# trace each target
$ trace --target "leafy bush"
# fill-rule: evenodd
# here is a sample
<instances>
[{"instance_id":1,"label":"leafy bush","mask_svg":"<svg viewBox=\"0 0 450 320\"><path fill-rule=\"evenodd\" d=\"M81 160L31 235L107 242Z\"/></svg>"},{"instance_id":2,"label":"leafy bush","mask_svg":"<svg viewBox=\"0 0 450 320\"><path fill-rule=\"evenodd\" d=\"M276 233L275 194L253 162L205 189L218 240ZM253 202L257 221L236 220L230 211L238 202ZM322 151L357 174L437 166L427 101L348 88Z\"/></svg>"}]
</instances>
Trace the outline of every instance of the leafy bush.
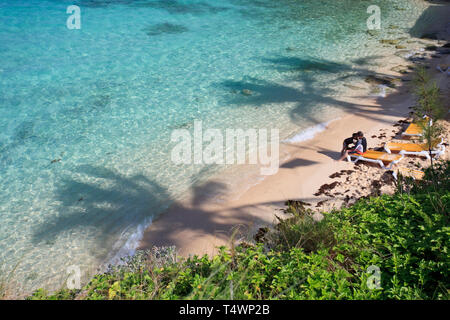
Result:
<instances>
[{"instance_id":1,"label":"leafy bush","mask_svg":"<svg viewBox=\"0 0 450 320\"><path fill-rule=\"evenodd\" d=\"M272 248L278 250L287 250L294 247L301 248L307 253L314 252L322 248L331 246L335 244L334 234L329 224L325 221L315 221L313 218L313 210L305 208L305 204L299 201L287 201L285 212L292 216L286 219L278 218L278 222L273 231L266 234L267 244Z\"/></svg>"}]
</instances>

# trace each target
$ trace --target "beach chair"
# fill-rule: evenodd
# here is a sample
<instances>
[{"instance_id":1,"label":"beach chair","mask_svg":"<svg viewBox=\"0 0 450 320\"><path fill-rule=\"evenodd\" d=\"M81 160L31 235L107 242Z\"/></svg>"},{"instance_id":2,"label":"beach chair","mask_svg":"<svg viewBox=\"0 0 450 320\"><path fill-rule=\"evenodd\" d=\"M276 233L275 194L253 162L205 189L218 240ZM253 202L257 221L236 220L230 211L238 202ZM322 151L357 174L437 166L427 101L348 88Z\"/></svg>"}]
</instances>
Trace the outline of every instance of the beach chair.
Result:
<instances>
[{"instance_id":1,"label":"beach chair","mask_svg":"<svg viewBox=\"0 0 450 320\"><path fill-rule=\"evenodd\" d=\"M428 149L428 146L424 143L419 144L415 143L405 143L389 142L385 144L384 148L387 153L398 152L405 155L414 155L426 157L430 161L430 153ZM437 157L441 156L445 151L445 147L443 143L443 139L439 140L441 141L437 140L432 144L432 149L431 154Z\"/></svg>"},{"instance_id":2,"label":"beach chair","mask_svg":"<svg viewBox=\"0 0 450 320\"><path fill-rule=\"evenodd\" d=\"M415 180L422 180L425 174L424 172L420 170L412 169L404 167L403 167L398 168L396 172L395 169L392 173L394 178L397 180L398 180L398 174L400 174L403 176L410 177L414 179Z\"/></svg>"},{"instance_id":3,"label":"beach chair","mask_svg":"<svg viewBox=\"0 0 450 320\"><path fill-rule=\"evenodd\" d=\"M422 136L423 132L423 129L419 123L411 123L407 128L402 134L402 136L412 137L416 136L418 137ZM430 122L430 127L432 124L432 118L431 120L428 116L424 116L422 121L426 121L428 118Z\"/></svg>"},{"instance_id":4,"label":"beach chair","mask_svg":"<svg viewBox=\"0 0 450 320\"><path fill-rule=\"evenodd\" d=\"M388 170L395 164L399 162L405 156L402 154L391 154L384 152L369 150L362 154L350 154L346 157L349 162L356 163L359 161L364 161L379 164L381 168ZM387 165L384 164L386 161Z\"/></svg>"}]
</instances>

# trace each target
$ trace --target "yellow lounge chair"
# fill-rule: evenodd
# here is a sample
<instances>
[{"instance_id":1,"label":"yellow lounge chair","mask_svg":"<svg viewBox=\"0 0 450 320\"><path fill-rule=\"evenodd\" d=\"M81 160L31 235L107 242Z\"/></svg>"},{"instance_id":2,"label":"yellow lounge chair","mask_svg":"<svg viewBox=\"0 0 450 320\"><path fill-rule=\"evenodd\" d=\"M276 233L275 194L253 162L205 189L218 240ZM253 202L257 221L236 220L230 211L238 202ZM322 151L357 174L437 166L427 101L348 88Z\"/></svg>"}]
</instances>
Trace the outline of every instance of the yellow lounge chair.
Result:
<instances>
[{"instance_id":1,"label":"yellow lounge chair","mask_svg":"<svg viewBox=\"0 0 450 320\"><path fill-rule=\"evenodd\" d=\"M391 153L393 151L399 152L401 154L408 155L412 155L423 156L430 160L430 156L429 152L428 147L425 143L420 144L412 143L405 143L389 142L385 144L384 148L387 153ZM445 147L443 144L443 139L435 141L432 145L432 149L431 154L437 157L441 156L445 151Z\"/></svg>"},{"instance_id":2,"label":"yellow lounge chair","mask_svg":"<svg viewBox=\"0 0 450 320\"><path fill-rule=\"evenodd\" d=\"M411 123L407 128L402 134L404 136L412 137L417 136L421 137L423 133L423 129L420 124L421 123ZM432 125L432 121L428 116L424 116L422 122L425 121L427 120L425 119L429 119L430 123L430 127Z\"/></svg>"},{"instance_id":3,"label":"yellow lounge chair","mask_svg":"<svg viewBox=\"0 0 450 320\"><path fill-rule=\"evenodd\" d=\"M411 123L408 127L402 134L402 135L409 136L422 136L423 129L417 124L413 123Z\"/></svg>"},{"instance_id":4,"label":"yellow lounge chair","mask_svg":"<svg viewBox=\"0 0 450 320\"><path fill-rule=\"evenodd\" d=\"M379 164L381 168L388 170L395 164L399 162L405 156L402 154L391 154L378 151L368 150L362 154L349 154L347 157L347 161L355 163L361 160L364 161L375 163ZM388 163L387 167L383 162L387 162ZM354 158L354 160L351 159Z\"/></svg>"},{"instance_id":5,"label":"yellow lounge chair","mask_svg":"<svg viewBox=\"0 0 450 320\"><path fill-rule=\"evenodd\" d=\"M411 169L403 167L401 167L396 170L398 171L393 171L393 175L396 180L398 179L398 174L400 174L403 176L411 177L415 180L422 180L425 174L423 171L419 170Z\"/></svg>"}]
</instances>

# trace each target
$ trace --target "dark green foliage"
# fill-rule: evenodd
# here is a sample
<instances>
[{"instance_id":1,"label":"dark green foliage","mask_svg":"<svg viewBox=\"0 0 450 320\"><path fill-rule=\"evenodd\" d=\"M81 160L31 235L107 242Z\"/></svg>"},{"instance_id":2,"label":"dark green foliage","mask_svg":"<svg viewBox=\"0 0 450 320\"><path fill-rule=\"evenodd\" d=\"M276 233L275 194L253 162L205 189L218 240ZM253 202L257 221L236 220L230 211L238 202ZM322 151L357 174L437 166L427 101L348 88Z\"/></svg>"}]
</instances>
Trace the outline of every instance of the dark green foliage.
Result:
<instances>
[{"instance_id":1,"label":"dark green foliage","mask_svg":"<svg viewBox=\"0 0 450 320\"><path fill-rule=\"evenodd\" d=\"M417 98L417 104L413 108L416 117L419 119L425 115L429 116L434 120L441 119L446 113L443 103L442 97L442 93L439 87L436 82L431 80L431 76L429 72L423 67L419 67L413 82L414 84L414 91Z\"/></svg>"},{"instance_id":2,"label":"dark green foliage","mask_svg":"<svg viewBox=\"0 0 450 320\"><path fill-rule=\"evenodd\" d=\"M49 294L46 290L42 289L38 289L38 290L34 292L32 296L27 299L30 300L71 300L76 299L76 298L80 291L78 290L73 290L63 289L49 295Z\"/></svg>"},{"instance_id":3,"label":"dark green foliage","mask_svg":"<svg viewBox=\"0 0 450 320\"><path fill-rule=\"evenodd\" d=\"M332 227L325 221L316 222L312 217L313 213L311 209L306 209L303 202L296 201L288 201L285 213L291 214L291 218L283 219L278 218L279 223L275 227L275 232L271 232L265 237L269 239L268 244L271 248L278 250L288 250L293 247L302 248L306 253L314 252L322 248L330 247L335 244L334 234L330 228Z\"/></svg>"},{"instance_id":4,"label":"dark green foliage","mask_svg":"<svg viewBox=\"0 0 450 320\"><path fill-rule=\"evenodd\" d=\"M422 129L423 133L421 139L426 145L429 152L431 169L434 165L433 162L432 151L437 141L438 143L444 132L442 125L436 121L443 118L448 112L447 108L445 108L442 93L436 81L432 81L432 75L423 67L419 67L414 79L414 89L417 100L417 104L413 108L416 121ZM426 116L430 118L426 120L422 118Z\"/></svg>"}]
</instances>

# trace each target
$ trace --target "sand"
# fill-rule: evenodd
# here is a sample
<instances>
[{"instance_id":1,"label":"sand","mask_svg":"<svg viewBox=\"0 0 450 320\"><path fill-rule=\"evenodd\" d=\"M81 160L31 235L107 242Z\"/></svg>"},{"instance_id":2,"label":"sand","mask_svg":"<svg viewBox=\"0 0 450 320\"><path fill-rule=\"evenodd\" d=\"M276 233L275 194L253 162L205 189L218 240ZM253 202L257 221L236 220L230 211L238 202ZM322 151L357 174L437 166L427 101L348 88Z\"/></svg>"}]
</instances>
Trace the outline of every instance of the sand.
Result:
<instances>
[{"instance_id":1,"label":"sand","mask_svg":"<svg viewBox=\"0 0 450 320\"><path fill-rule=\"evenodd\" d=\"M309 203L311 208L319 212L350 205L360 197L393 192L395 188L391 174L376 165L361 163L357 165L344 161L335 161L339 158L342 141L356 131L363 131L367 140L369 149L378 148L385 142L400 138L399 134L411 120L409 116L410 108L414 103L414 97L411 93L410 82L413 73L402 74L392 70L404 69L410 62L391 57L384 57L384 67L376 72L380 74L393 76L400 79L399 85L384 98L369 96L356 88L367 87L367 83L352 84L347 95L340 99L348 105L346 115L330 123L325 131L317 134L313 139L299 143L280 145L280 154L289 155L280 165L279 171L274 175L266 177L246 190L237 188L225 189L219 177L211 179L203 185L192 189L186 201L176 203L154 220L150 227L146 230L139 249L146 249L156 246L176 246L180 256L215 254L218 246L230 245L231 241L251 241L252 236L259 227L271 225L277 220L276 216L284 216L282 211L287 200L299 200ZM450 106L450 75L437 71L437 65L450 65L450 54L437 55L432 51L424 51L421 55L447 98L446 103ZM418 157L405 157L398 166L413 168L426 167L429 162ZM420 40L424 45L432 44L443 45L445 41ZM445 140L449 141L450 126L448 121L442 121L447 128ZM218 195L211 197L211 191L217 191ZM444 158L449 159L448 147ZM449 26L441 24L440 31ZM401 69L394 66L404 65Z\"/></svg>"}]
</instances>

